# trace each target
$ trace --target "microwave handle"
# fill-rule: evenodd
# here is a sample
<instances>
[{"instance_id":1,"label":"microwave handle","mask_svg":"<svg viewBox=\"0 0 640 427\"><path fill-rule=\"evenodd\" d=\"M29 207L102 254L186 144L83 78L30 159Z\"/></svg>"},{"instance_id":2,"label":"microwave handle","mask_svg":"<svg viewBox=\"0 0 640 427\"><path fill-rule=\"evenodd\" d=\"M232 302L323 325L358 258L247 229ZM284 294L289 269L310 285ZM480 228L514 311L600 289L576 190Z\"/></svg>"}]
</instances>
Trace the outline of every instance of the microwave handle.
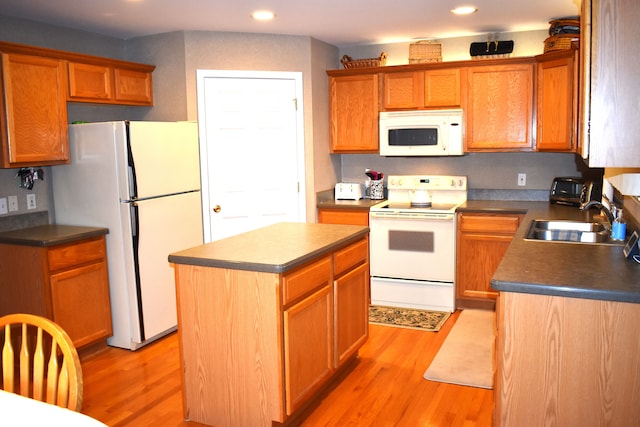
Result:
<instances>
[{"instance_id":1,"label":"microwave handle","mask_svg":"<svg viewBox=\"0 0 640 427\"><path fill-rule=\"evenodd\" d=\"M451 122L449 126L449 136L448 141L457 141L452 147L445 147L445 150L449 150L448 154L453 155L460 155L464 154L463 152L462 131L462 123L455 122Z\"/></svg>"}]
</instances>

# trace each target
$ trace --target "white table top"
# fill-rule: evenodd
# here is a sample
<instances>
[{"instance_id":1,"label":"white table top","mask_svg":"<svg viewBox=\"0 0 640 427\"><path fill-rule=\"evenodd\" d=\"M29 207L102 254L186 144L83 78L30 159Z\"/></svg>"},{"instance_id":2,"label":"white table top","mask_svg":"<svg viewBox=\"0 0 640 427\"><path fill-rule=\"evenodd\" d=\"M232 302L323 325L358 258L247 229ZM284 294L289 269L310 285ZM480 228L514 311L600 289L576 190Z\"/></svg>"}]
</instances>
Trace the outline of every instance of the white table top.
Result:
<instances>
[{"instance_id":1,"label":"white table top","mask_svg":"<svg viewBox=\"0 0 640 427\"><path fill-rule=\"evenodd\" d=\"M45 426L50 427L58 426L63 427L73 427L77 426L88 427L106 427L106 425L90 417L80 413L25 397L0 390L0 425L10 427L16 426L25 427Z\"/></svg>"}]
</instances>

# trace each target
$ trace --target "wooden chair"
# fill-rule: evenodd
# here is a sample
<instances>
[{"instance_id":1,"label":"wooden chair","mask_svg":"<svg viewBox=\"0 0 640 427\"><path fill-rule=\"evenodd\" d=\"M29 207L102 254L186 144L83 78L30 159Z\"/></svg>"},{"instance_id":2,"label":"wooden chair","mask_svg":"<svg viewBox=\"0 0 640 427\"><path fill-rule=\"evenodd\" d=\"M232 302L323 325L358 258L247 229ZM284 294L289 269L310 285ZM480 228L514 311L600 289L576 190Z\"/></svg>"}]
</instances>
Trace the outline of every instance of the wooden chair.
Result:
<instances>
[{"instance_id":1,"label":"wooden chair","mask_svg":"<svg viewBox=\"0 0 640 427\"><path fill-rule=\"evenodd\" d=\"M81 408L83 395L83 377L78 353L69 336L60 326L48 319L30 314L11 314L0 318L0 326L4 328L4 342L2 346L2 389L8 392L17 393L14 376L19 370L19 394L79 412ZM2 338L2 329L0 328L0 343ZM46 396L44 392L46 386Z\"/></svg>"}]
</instances>

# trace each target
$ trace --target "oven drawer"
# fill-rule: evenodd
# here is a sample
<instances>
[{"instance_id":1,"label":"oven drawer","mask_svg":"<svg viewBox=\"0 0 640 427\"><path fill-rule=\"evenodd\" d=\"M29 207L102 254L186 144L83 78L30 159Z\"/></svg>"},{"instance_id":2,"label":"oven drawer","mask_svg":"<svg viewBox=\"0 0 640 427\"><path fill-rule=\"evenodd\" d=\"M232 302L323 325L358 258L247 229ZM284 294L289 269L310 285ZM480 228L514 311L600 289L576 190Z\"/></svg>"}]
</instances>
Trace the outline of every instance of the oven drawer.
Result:
<instances>
[{"instance_id":1,"label":"oven drawer","mask_svg":"<svg viewBox=\"0 0 640 427\"><path fill-rule=\"evenodd\" d=\"M371 277L371 304L376 305L398 307L413 308L425 310L444 311L453 312L455 302L454 287L453 283L420 281L412 280Z\"/></svg>"}]
</instances>

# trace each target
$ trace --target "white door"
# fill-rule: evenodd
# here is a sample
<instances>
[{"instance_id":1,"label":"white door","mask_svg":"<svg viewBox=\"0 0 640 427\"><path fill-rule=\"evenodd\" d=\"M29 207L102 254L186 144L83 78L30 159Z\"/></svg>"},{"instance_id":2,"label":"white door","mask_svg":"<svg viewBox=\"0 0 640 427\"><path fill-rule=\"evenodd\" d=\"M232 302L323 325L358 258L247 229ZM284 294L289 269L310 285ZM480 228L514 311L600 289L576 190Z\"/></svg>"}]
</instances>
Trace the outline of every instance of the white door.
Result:
<instances>
[{"instance_id":1,"label":"white door","mask_svg":"<svg viewBox=\"0 0 640 427\"><path fill-rule=\"evenodd\" d=\"M275 223L284 221L305 222L303 114L302 116L302 73L197 70L199 131L200 138L204 234L206 243Z\"/></svg>"}]
</instances>

